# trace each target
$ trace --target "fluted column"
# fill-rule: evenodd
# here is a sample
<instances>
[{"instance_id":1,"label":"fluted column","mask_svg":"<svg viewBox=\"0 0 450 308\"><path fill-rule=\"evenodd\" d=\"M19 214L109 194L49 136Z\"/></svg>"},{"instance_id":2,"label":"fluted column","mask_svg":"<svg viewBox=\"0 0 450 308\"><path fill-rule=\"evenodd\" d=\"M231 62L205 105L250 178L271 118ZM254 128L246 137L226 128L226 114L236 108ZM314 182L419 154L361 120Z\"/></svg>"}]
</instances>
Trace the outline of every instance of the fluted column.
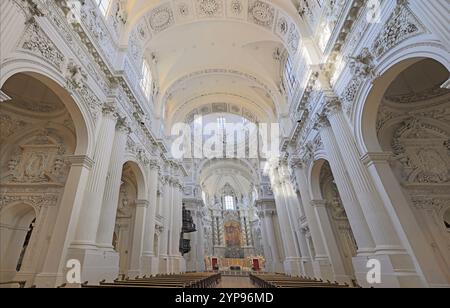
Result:
<instances>
[{"instance_id":1,"label":"fluted column","mask_svg":"<svg viewBox=\"0 0 450 308\"><path fill-rule=\"evenodd\" d=\"M171 250L171 255L176 256L180 254L179 249L179 241L182 225L182 203L181 184L176 180L173 185L173 201L172 206L173 210L172 215L173 220L172 221L172 227L173 233L172 231Z\"/></svg>"},{"instance_id":2,"label":"fluted column","mask_svg":"<svg viewBox=\"0 0 450 308\"><path fill-rule=\"evenodd\" d=\"M399 239L386 210L367 169L364 165L362 161L354 139L340 104L337 100L331 100L327 107L328 116L341 153L345 154L346 159L344 161L356 192L357 196L362 208L375 243L378 250L402 249Z\"/></svg>"},{"instance_id":3,"label":"fluted column","mask_svg":"<svg viewBox=\"0 0 450 308\"><path fill-rule=\"evenodd\" d=\"M267 239L272 258L273 266L272 268L274 272L281 272L282 270L281 256L279 255L278 246L275 235L275 230L273 222L274 211L266 210L265 209L264 216L264 223L266 227L267 237Z\"/></svg>"},{"instance_id":4,"label":"fluted column","mask_svg":"<svg viewBox=\"0 0 450 308\"><path fill-rule=\"evenodd\" d=\"M345 164L329 122L326 118L322 118L319 128L320 135L326 151L331 169L347 216L355 238L358 248L358 255L372 253L375 246L371 233L357 196L348 173L346 170Z\"/></svg>"},{"instance_id":5,"label":"fluted column","mask_svg":"<svg viewBox=\"0 0 450 308\"><path fill-rule=\"evenodd\" d=\"M344 114L342 110L340 102L336 99L331 99L328 103L327 110L327 114L340 149L341 155L345 155L345 164L348 172L373 238L376 247L375 252L376 258L381 262L382 268L382 279L384 279L384 286L421 286L422 284L419 279L412 259L400 242L399 236L388 213L379 193L366 167L363 163L354 138ZM406 282L406 277L408 277L408 282ZM362 276L359 281L364 279Z\"/></svg>"},{"instance_id":6,"label":"fluted column","mask_svg":"<svg viewBox=\"0 0 450 308\"><path fill-rule=\"evenodd\" d=\"M156 218L157 199L158 177L158 165L156 160L151 161L148 169L148 193L149 207L147 208L145 222L144 238L143 251L141 259L141 272L145 275L152 275L157 273L158 269L152 267L155 252L153 251L154 247L154 241Z\"/></svg>"},{"instance_id":7,"label":"fluted column","mask_svg":"<svg viewBox=\"0 0 450 308\"><path fill-rule=\"evenodd\" d=\"M161 203L162 207L161 212L164 219L164 223L163 230L160 237L159 244L159 260L160 264L159 271L161 273L169 273L169 262L168 258L169 244L169 230L170 226L171 204L171 196L170 177L166 174L163 178L163 188L162 201Z\"/></svg>"},{"instance_id":8,"label":"fluted column","mask_svg":"<svg viewBox=\"0 0 450 308\"><path fill-rule=\"evenodd\" d=\"M103 198L103 202L97 234L97 247L113 251L112 241L115 227L121 182L123 169L124 155L129 129L124 121L120 119L116 126L116 134L114 138L113 147L114 151L112 151L108 174L106 179L105 192Z\"/></svg>"},{"instance_id":9,"label":"fluted column","mask_svg":"<svg viewBox=\"0 0 450 308\"><path fill-rule=\"evenodd\" d=\"M172 233L171 250L171 254L173 258L173 272L177 273L185 271L185 264L184 259L181 254L179 250L180 238L182 227L182 187L180 181L176 180L173 187L173 201L172 205L173 209L172 217L173 215L172 228L173 232Z\"/></svg>"},{"instance_id":10,"label":"fluted column","mask_svg":"<svg viewBox=\"0 0 450 308\"><path fill-rule=\"evenodd\" d=\"M204 263L205 251L205 236L204 232L203 215L201 208L199 208L196 214L197 220L197 227L196 238L197 244L195 248L197 251L197 267L198 271L204 271L206 270L205 261Z\"/></svg>"},{"instance_id":11,"label":"fluted column","mask_svg":"<svg viewBox=\"0 0 450 308\"><path fill-rule=\"evenodd\" d=\"M284 194L290 217L290 221L295 240L296 247L298 252L297 257L299 257L301 261L302 266L302 275L311 276L312 274L312 262L306 242L304 235L300 230L300 224L299 220L301 216L300 205L296 192L293 188L292 183L290 180L289 172L287 166L283 166L284 180L283 182Z\"/></svg>"},{"instance_id":12,"label":"fluted column","mask_svg":"<svg viewBox=\"0 0 450 308\"><path fill-rule=\"evenodd\" d=\"M261 222L262 244L264 253L265 261L265 271L268 272L274 272L273 267L274 267L273 263L273 259L271 250L271 246L269 242L267 229L268 229L267 225L265 221L265 214L263 210L259 210L258 212L258 216Z\"/></svg>"},{"instance_id":13,"label":"fluted column","mask_svg":"<svg viewBox=\"0 0 450 308\"><path fill-rule=\"evenodd\" d=\"M37 276L34 283L39 287L53 287L60 285L64 282L63 272L66 265L66 253L72 237L75 231L79 213L82 206L82 196L86 185L87 179L92 169L93 164L93 160L86 156L83 155L79 156L69 156L67 159L71 165L70 169L64 189L55 223L54 230L59 230L59 232L54 232L51 237L48 250L42 270Z\"/></svg>"},{"instance_id":14,"label":"fluted column","mask_svg":"<svg viewBox=\"0 0 450 308\"><path fill-rule=\"evenodd\" d=\"M313 261L311 256L309 247L308 246L306 235L304 229L300 228L298 231L300 249L302 254L301 258L302 264L303 272L306 277L313 277L314 275Z\"/></svg>"},{"instance_id":15,"label":"fluted column","mask_svg":"<svg viewBox=\"0 0 450 308\"><path fill-rule=\"evenodd\" d=\"M296 252L295 239L292 232L293 228L291 225L287 206L286 201L283 195L284 194L281 181L280 176L278 172L278 168L276 168L273 170L271 178L273 191L275 196L277 213L280 220L280 226L283 240L283 244L285 253L285 259L284 264L286 273L294 275L298 275L302 273L300 273L300 267L297 261L298 257Z\"/></svg>"},{"instance_id":16,"label":"fluted column","mask_svg":"<svg viewBox=\"0 0 450 308\"><path fill-rule=\"evenodd\" d=\"M305 164L297 159L293 165L293 169L297 180L298 188L300 192L303 207L310 232L312 241L314 248L315 256L312 256L314 261L313 264L315 276L327 280L333 280L333 274L329 257L325 249L319 226L313 209L311 205L311 200L307 178Z\"/></svg>"},{"instance_id":17,"label":"fluted column","mask_svg":"<svg viewBox=\"0 0 450 308\"><path fill-rule=\"evenodd\" d=\"M141 265L140 263L143 250L144 238L145 222L147 209L149 205L148 200L136 200L135 209L134 223L133 225L134 227L132 239L132 244L130 254L130 267L128 272L128 276L133 277L137 276L142 274L140 270L141 270Z\"/></svg>"},{"instance_id":18,"label":"fluted column","mask_svg":"<svg viewBox=\"0 0 450 308\"><path fill-rule=\"evenodd\" d=\"M424 278L430 287L448 287L450 274L450 250L447 250L447 256L444 255L444 264L438 261L438 257L434 251L430 248L433 244L429 242L415 216L409 200L405 196L401 186L392 169L390 163L393 153L379 152L375 153L371 152L363 155L363 161L367 166L370 173L375 180L375 184L380 192L385 203L395 211L398 222L404 231L414 253L414 255L422 270ZM423 213L425 219L433 219L428 215Z\"/></svg>"},{"instance_id":19,"label":"fluted column","mask_svg":"<svg viewBox=\"0 0 450 308\"><path fill-rule=\"evenodd\" d=\"M94 152L94 165L89 175L84 196L84 200L78 222L77 229L74 240L72 243L72 248L87 248L96 249L96 239L102 205L104 191L115 133L115 129L117 118L114 108L108 107L103 108L103 116L101 120L99 131L96 140L96 144Z\"/></svg>"}]
</instances>

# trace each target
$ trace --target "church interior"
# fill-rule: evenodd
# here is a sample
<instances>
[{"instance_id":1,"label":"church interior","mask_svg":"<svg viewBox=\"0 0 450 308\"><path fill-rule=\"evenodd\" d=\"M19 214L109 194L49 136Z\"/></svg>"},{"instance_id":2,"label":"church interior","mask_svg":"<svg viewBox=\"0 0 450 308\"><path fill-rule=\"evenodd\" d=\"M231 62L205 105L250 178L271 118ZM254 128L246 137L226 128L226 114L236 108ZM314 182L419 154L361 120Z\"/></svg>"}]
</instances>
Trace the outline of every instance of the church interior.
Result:
<instances>
[{"instance_id":1,"label":"church interior","mask_svg":"<svg viewBox=\"0 0 450 308\"><path fill-rule=\"evenodd\" d=\"M0 288L431 288L450 288L450 54L449 1L443 0L1 0L0 11Z\"/></svg>"}]
</instances>

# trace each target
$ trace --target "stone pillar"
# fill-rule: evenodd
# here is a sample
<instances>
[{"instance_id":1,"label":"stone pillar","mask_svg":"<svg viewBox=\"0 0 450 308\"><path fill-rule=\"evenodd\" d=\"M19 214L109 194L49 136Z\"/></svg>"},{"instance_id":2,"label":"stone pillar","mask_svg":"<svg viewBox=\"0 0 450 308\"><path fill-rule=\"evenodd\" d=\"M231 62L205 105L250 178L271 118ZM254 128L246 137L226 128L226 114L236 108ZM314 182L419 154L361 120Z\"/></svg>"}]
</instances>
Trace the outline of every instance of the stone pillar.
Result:
<instances>
[{"instance_id":1,"label":"stone pillar","mask_svg":"<svg viewBox=\"0 0 450 308\"><path fill-rule=\"evenodd\" d=\"M161 212L164 219L164 223L163 230L160 237L159 242L159 273L163 274L165 273L169 273L169 253L168 255L169 247L169 230L170 226L171 204L171 195L170 178L168 175L164 175L162 181L163 185L162 202L161 201L162 207Z\"/></svg>"},{"instance_id":2,"label":"stone pillar","mask_svg":"<svg viewBox=\"0 0 450 308\"><path fill-rule=\"evenodd\" d=\"M116 133L113 144L113 153L112 151L108 174L106 179L105 192L103 198L103 202L99 225L97 232L97 246L107 252L113 252L113 248L112 243L116 220L119 197L124 161L124 155L129 129L123 121L118 121L116 128ZM118 254L117 256L117 268L118 266Z\"/></svg>"},{"instance_id":3,"label":"stone pillar","mask_svg":"<svg viewBox=\"0 0 450 308\"><path fill-rule=\"evenodd\" d=\"M288 207L291 225L293 228L294 237L297 250L300 254L296 255L300 258L302 271L302 275L308 276L312 274L312 261L309 254L303 233L300 230L300 225L299 220L301 216L300 208L300 204L298 199L297 194L293 188L290 179L290 175L287 166L283 166L283 184L285 200Z\"/></svg>"},{"instance_id":4,"label":"stone pillar","mask_svg":"<svg viewBox=\"0 0 450 308\"><path fill-rule=\"evenodd\" d=\"M141 266L140 262L143 251L144 241L144 234L146 218L146 214L149 204L148 200L136 200L135 209L134 225L132 244L130 254L130 267L128 272L128 276L132 278L141 275Z\"/></svg>"},{"instance_id":5,"label":"stone pillar","mask_svg":"<svg viewBox=\"0 0 450 308\"><path fill-rule=\"evenodd\" d=\"M284 266L286 274L295 275L301 275L301 270L300 259L297 254L296 249L295 243L295 239L292 232L294 229L290 222L288 207L284 198L283 195L284 194L281 180L278 172L278 168L274 168L271 175L272 186L275 198L277 213L280 220L280 227L282 235L283 243L285 254Z\"/></svg>"},{"instance_id":6,"label":"stone pillar","mask_svg":"<svg viewBox=\"0 0 450 308\"><path fill-rule=\"evenodd\" d=\"M188 261L187 267L187 271L206 271L204 260L205 254L204 244L205 242L203 226L203 217L202 213L203 201L199 199L185 199L184 202L187 210L191 212L197 231L189 234L185 235L185 237L191 240L191 252L185 256Z\"/></svg>"},{"instance_id":7,"label":"stone pillar","mask_svg":"<svg viewBox=\"0 0 450 308\"><path fill-rule=\"evenodd\" d=\"M171 228L172 232L171 237L171 247L170 254L172 258L173 265L171 270L175 273L181 272L185 269L184 260L179 250L180 238L182 227L182 187L178 179L173 182L173 186L172 219L172 224Z\"/></svg>"},{"instance_id":8,"label":"stone pillar","mask_svg":"<svg viewBox=\"0 0 450 308\"><path fill-rule=\"evenodd\" d=\"M391 287L410 286L423 286L415 270L413 261L401 244L400 240L381 198L366 167L363 163L354 138L351 131L348 123L342 110L340 102L336 99L329 100L327 108L328 116L342 156L345 155L345 164L360 204L373 238L375 245L375 256L381 263L383 285ZM363 281L364 277L360 277L357 281ZM361 267L366 264L361 264Z\"/></svg>"},{"instance_id":9,"label":"stone pillar","mask_svg":"<svg viewBox=\"0 0 450 308\"><path fill-rule=\"evenodd\" d=\"M107 106L103 108L103 116L101 120L94 151L94 165L89 175L84 194L83 203L77 225L75 236L69 249L68 258L72 259L76 259L80 261L82 270L81 276L83 281L88 281L91 283L97 283L103 279L112 280L117 277L107 269L103 270L104 260L103 253L98 250L96 243L97 234L102 206L103 198L115 133L117 117L114 108Z\"/></svg>"},{"instance_id":10,"label":"stone pillar","mask_svg":"<svg viewBox=\"0 0 450 308\"><path fill-rule=\"evenodd\" d=\"M16 273L14 263L14 269L15 277L7 280L23 281L27 281L27 287L32 286L35 273L40 269L40 262L42 262L42 258L45 253L47 242L47 234L49 234L52 226L54 215L52 214L56 213L57 205L55 201L44 201L37 214L33 229L29 243L22 261L22 265L20 271ZM29 231L27 228L25 232Z\"/></svg>"},{"instance_id":11,"label":"stone pillar","mask_svg":"<svg viewBox=\"0 0 450 308\"><path fill-rule=\"evenodd\" d=\"M300 227L298 231L300 249L302 254L301 259L304 276L309 277L313 277L314 275L314 269L313 262L308 245L306 235L306 233L304 229Z\"/></svg>"},{"instance_id":12,"label":"stone pillar","mask_svg":"<svg viewBox=\"0 0 450 308\"><path fill-rule=\"evenodd\" d=\"M273 263L272 268L274 272L283 272L283 266L281 261L282 261L278 251L278 246L279 246L276 240L275 234L275 230L273 221L273 217L276 211L272 210L265 210L264 213L264 223L266 227L267 237L267 241L269 245Z\"/></svg>"},{"instance_id":13,"label":"stone pillar","mask_svg":"<svg viewBox=\"0 0 450 308\"><path fill-rule=\"evenodd\" d=\"M87 156L82 155L80 156L69 156L67 159L71 165L64 189L59 208L54 229L59 231L53 233L50 239L48 251L41 273L38 274L34 282L37 287L42 287L49 288L58 286L66 282L64 274L66 263L66 256L68 247L71 239L74 235L83 200L83 195L86 185L87 179L95 162Z\"/></svg>"},{"instance_id":14,"label":"stone pillar","mask_svg":"<svg viewBox=\"0 0 450 308\"><path fill-rule=\"evenodd\" d=\"M346 283L351 284L353 278L347 274L345 268L344 262L341 255L337 240L336 235L333 230L328 213L326 209L327 205L326 201L322 200L312 200L311 205L313 206L322 235L323 240L326 245L327 250L331 261L335 280L341 283Z\"/></svg>"},{"instance_id":15,"label":"stone pillar","mask_svg":"<svg viewBox=\"0 0 450 308\"><path fill-rule=\"evenodd\" d=\"M158 180L158 172L159 168L156 160L150 162L148 173L148 194L149 206L146 212L145 227L144 236L143 253L141 259L141 271L145 276L154 275L158 273L158 269L153 267L156 252L153 251L156 219L157 198Z\"/></svg>"},{"instance_id":16,"label":"stone pillar","mask_svg":"<svg viewBox=\"0 0 450 308\"><path fill-rule=\"evenodd\" d=\"M100 128L97 136L94 154L94 165L88 179L86 190L84 194L84 201L77 227L76 236L71 246L74 248L96 249L96 239L106 182L115 133L115 129L117 118L114 108L105 107L103 110L103 116L100 124Z\"/></svg>"},{"instance_id":17,"label":"stone pillar","mask_svg":"<svg viewBox=\"0 0 450 308\"><path fill-rule=\"evenodd\" d=\"M306 218L310 232L315 254L313 257L313 264L315 276L324 280L333 280L333 274L329 257L325 249L325 246L323 242L320 229L313 209L311 203L311 199L309 189L308 190L309 185L307 180L305 164L298 160L293 163L294 171L301 197Z\"/></svg>"},{"instance_id":18,"label":"stone pillar","mask_svg":"<svg viewBox=\"0 0 450 308\"><path fill-rule=\"evenodd\" d=\"M345 210L358 246L358 255L370 255L373 251L375 245L355 191L352 185L351 180L345 166L344 160L339 151L339 148L330 125L327 119L322 118L319 129L320 133L333 175L335 181Z\"/></svg>"},{"instance_id":19,"label":"stone pillar","mask_svg":"<svg viewBox=\"0 0 450 308\"><path fill-rule=\"evenodd\" d=\"M429 243L416 219L412 210L410 202L406 199L401 186L394 174L390 165L390 160L392 157L392 153L380 152L382 153L368 153L363 156L363 160L367 167L377 187L386 206L393 212L391 216L397 217L396 224L398 228L401 240L405 243L409 243L411 249L421 269L427 284L431 287L449 287L449 282L445 275L445 271L450 272L449 268L441 268L433 251L432 243Z\"/></svg>"},{"instance_id":20,"label":"stone pillar","mask_svg":"<svg viewBox=\"0 0 450 308\"><path fill-rule=\"evenodd\" d=\"M258 212L258 216L261 222L262 243L265 260L265 266L264 270L269 273L274 272L273 268L274 268L272 252L271 251L271 246L269 242L267 229L268 229L267 225L265 221L265 214L263 210L259 210Z\"/></svg>"},{"instance_id":21,"label":"stone pillar","mask_svg":"<svg viewBox=\"0 0 450 308\"><path fill-rule=\"evenodd\" d=\"M197 270L200 271L205 271L206 269L204 258L205 258L205 236L204 232L203 215L202 210L200 207L196 212L195 217L196 215L196 227L197 225L196 240L197 244L196 244L195 248L197 251ZM203 207L203 203L201 203L202 205Z\"/></svg>"}]
</instances>

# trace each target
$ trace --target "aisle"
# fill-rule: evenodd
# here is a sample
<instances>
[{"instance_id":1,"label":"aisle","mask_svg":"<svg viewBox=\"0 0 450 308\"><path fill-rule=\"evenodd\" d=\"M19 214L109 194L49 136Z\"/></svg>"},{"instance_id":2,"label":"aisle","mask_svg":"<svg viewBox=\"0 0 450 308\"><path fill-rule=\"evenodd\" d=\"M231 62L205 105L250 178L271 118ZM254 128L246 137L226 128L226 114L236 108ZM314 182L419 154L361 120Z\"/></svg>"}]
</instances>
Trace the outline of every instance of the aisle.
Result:
<instances>
[{"instance_id":1,"label":"aisle","mask_svg":"<svg viewBox=\"0 0 450 308\"><path fill-rule=\"evenodd\" d=\"M222 276L221 282L219 284L217 288L256 288L252 284L249 278L250 277L240 277Z\"/></svg>"}]
</instances>

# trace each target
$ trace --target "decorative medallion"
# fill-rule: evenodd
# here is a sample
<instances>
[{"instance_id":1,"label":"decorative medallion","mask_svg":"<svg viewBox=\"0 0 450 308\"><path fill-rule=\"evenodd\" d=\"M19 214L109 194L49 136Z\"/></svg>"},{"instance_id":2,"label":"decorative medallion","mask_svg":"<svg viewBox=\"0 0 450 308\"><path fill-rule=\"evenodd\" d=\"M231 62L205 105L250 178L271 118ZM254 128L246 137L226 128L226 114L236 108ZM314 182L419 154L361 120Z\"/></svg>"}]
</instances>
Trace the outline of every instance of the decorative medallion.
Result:
<instances>
[{"instance_id":1,"label":"decorative medallion","mask_svg":"<svg viewBox=\"0 0 450 308\"><path fill-rule=\"evenodd\" d=\"M257 0L258 1L253 1L249 3L249 20L261 26L269 28L273 25L274 21L275 14L275 10L272 6L267 3Z\"/></svg>"},{"instance_id":2,"label":"decorative medallion","mask_svg":"<svg viewBox=\"0 0 450 308\"><path fill-rule=\"evenodd\" d=\"M223 5L222 1L218 0L197 0L197 10L198 14L202 17L211 17L221 15L223 11L223 9L222 5Z\"/></svg>"},{"instance_id":3,"label":"decorative medallion","mask_svg":"<svg viewBox=\"0 0 450 308\"><path fill-rule=\"evenodd\" d=\"M238 0L233 0L231 3L231 11L236 15L240 15L242 13L243 9L242 3Z\"/></svg>"},{"instance_id":4,"label":"decorative medallion","mask_svg":"<svg viewBox=\"0 0 450 308\"><path fill-rule=\"evenodd\" d=\"M149 16L149 20L150 26L153 31L158 32L162 31L170 27L174 22L173 12L169 6L170 5L165 5L157 8L152 11Z\"/></svg>"}]
</instances>

